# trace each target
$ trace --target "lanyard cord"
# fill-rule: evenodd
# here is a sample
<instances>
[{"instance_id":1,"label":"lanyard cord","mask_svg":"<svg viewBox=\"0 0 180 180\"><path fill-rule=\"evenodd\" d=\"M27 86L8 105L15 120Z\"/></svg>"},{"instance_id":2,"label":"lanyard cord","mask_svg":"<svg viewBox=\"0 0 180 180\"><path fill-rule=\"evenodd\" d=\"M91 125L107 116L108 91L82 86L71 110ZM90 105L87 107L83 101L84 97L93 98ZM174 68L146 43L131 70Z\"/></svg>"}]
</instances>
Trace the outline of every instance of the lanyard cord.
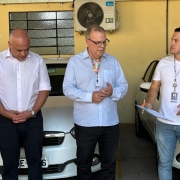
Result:
<instances>
[{"instance_id":1,"label":"lanyard cord","mask_svg":"<svg viewBox=\"0 0 180 180\"><path fill-rule=\"evenodd\" d=\"M99 59L97 60L92 60L92 65L95 73L98 74L100 67L101 60ZM98 61L96 63L93 61Z\"/></svg>"},{"instance_id":2,"label":"lanyard cord","mask_svg":"<svg viewBox=\"0 0 180 180\"><path fill-rule=\"evenodd\" d=\"M93 60L92 58L92 64L94 71L96 75L96 81L98 84L98 73L100 69L100 65L101 61L100 59L97 60ZM96 64L95 62L96 61Z\"/></svg>"}]
</instances>

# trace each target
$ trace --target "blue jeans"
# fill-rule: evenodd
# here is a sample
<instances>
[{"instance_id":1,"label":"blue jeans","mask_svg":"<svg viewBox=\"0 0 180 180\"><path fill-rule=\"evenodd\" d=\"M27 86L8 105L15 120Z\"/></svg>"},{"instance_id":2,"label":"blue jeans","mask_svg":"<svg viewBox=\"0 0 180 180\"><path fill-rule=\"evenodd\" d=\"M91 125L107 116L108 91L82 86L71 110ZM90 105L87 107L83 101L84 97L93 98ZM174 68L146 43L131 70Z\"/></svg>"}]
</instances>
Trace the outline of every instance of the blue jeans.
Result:
<instances>
[{"instance_id":1,"label":"blue jeans","mask_svg":"<svg viewBox=\"0 0 180 180\"><path fill-rule=\"evenodd\" d=\"M156 123L156 134L157 146L159 155L159 159L158 170L159 180L172 180L172 165L177 139L180 139L180 125L172 125L163 123L157 120Z\"/></svg>"}]
</instances>

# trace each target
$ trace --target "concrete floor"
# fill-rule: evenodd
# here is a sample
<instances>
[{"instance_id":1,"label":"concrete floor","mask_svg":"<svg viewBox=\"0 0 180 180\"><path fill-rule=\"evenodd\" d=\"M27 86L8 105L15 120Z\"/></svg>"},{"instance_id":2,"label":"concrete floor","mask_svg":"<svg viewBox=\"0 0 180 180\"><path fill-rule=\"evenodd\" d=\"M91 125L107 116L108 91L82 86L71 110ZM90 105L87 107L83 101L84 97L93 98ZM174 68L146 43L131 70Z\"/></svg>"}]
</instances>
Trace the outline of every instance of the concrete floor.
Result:
<instances>
[{"instance_id":1,"label":"concrete floor","mask_svg":"<svg viewBox=\"0 0 180 180\"><path fill-rule=\"evenodd\" d=\"M116 180L158 180L157 168L156 163L156 147L155 145L148 134L146 133L144 137L142 138L137 138L135 134L135 129L134 124L120 124L120 150L118 155L120 160L120 163L118 159L117 160L117 165L120 165L120 179L118 176ZM172 168L173 175L172 180L180 180L180 169Z\"/></svg>"},{"instance_id":2,"label":"concrete floor","mask_svg":"<svg viewBox=\"0 0 180 180\"><path fill-rule=\"evenodd\" d=\"M149 136L142 138L137 138L135 134L135 131L134 124L120 124L120 142L121 170L121 180L158 180L158 178L155 153L155 145L152 141Z\"/></svg>"}]
</instances>

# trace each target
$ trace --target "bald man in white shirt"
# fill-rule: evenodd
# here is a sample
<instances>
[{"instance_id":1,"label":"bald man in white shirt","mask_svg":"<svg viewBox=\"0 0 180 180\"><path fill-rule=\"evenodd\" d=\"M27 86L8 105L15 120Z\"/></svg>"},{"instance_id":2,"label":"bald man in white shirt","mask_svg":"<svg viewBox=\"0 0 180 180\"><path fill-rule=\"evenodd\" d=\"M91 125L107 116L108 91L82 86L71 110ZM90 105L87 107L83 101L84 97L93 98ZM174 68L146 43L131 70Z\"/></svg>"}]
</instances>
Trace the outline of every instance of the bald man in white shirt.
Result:
<instances>
[{"instance_id":1,"label":"bald man in white shirt","mask_svg":"<svg viewBox=\"0 0 180 180\"><path fill-rule=\"evenodd\" d=\"M43 132L43 118L41 113L41 109L44 104L45 103L51 89L50 82L46 66L42 58L37 54L29 51L30 43L30 38L27 32L22 29L16 29L11 32L8 44L9 48L6 50L0 53L0 124L0 149L4 167L2 175L3 180L18 180L18 170L21 144L24 147L28 166L28 180L42 180L41 159L42 154Z\"/></svg>"}]
</instances>

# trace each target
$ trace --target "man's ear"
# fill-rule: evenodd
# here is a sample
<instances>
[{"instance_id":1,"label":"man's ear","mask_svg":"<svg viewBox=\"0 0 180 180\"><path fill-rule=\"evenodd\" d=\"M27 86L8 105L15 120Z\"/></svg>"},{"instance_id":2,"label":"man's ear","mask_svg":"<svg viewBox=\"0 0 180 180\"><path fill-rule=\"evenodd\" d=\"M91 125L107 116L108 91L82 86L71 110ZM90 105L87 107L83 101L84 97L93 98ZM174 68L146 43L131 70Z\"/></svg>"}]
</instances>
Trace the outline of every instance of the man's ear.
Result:
<instances>
[{"instance_id":1,"label":"man's ear","mask_svg":"<svg viewBox=\"0 0 180 180\"><path fill-rule=\"evenodd\" d=\"M10 41L8 41L8 42L8 46L10 49L11 45Z\"/></svg>"}]
</instances>

